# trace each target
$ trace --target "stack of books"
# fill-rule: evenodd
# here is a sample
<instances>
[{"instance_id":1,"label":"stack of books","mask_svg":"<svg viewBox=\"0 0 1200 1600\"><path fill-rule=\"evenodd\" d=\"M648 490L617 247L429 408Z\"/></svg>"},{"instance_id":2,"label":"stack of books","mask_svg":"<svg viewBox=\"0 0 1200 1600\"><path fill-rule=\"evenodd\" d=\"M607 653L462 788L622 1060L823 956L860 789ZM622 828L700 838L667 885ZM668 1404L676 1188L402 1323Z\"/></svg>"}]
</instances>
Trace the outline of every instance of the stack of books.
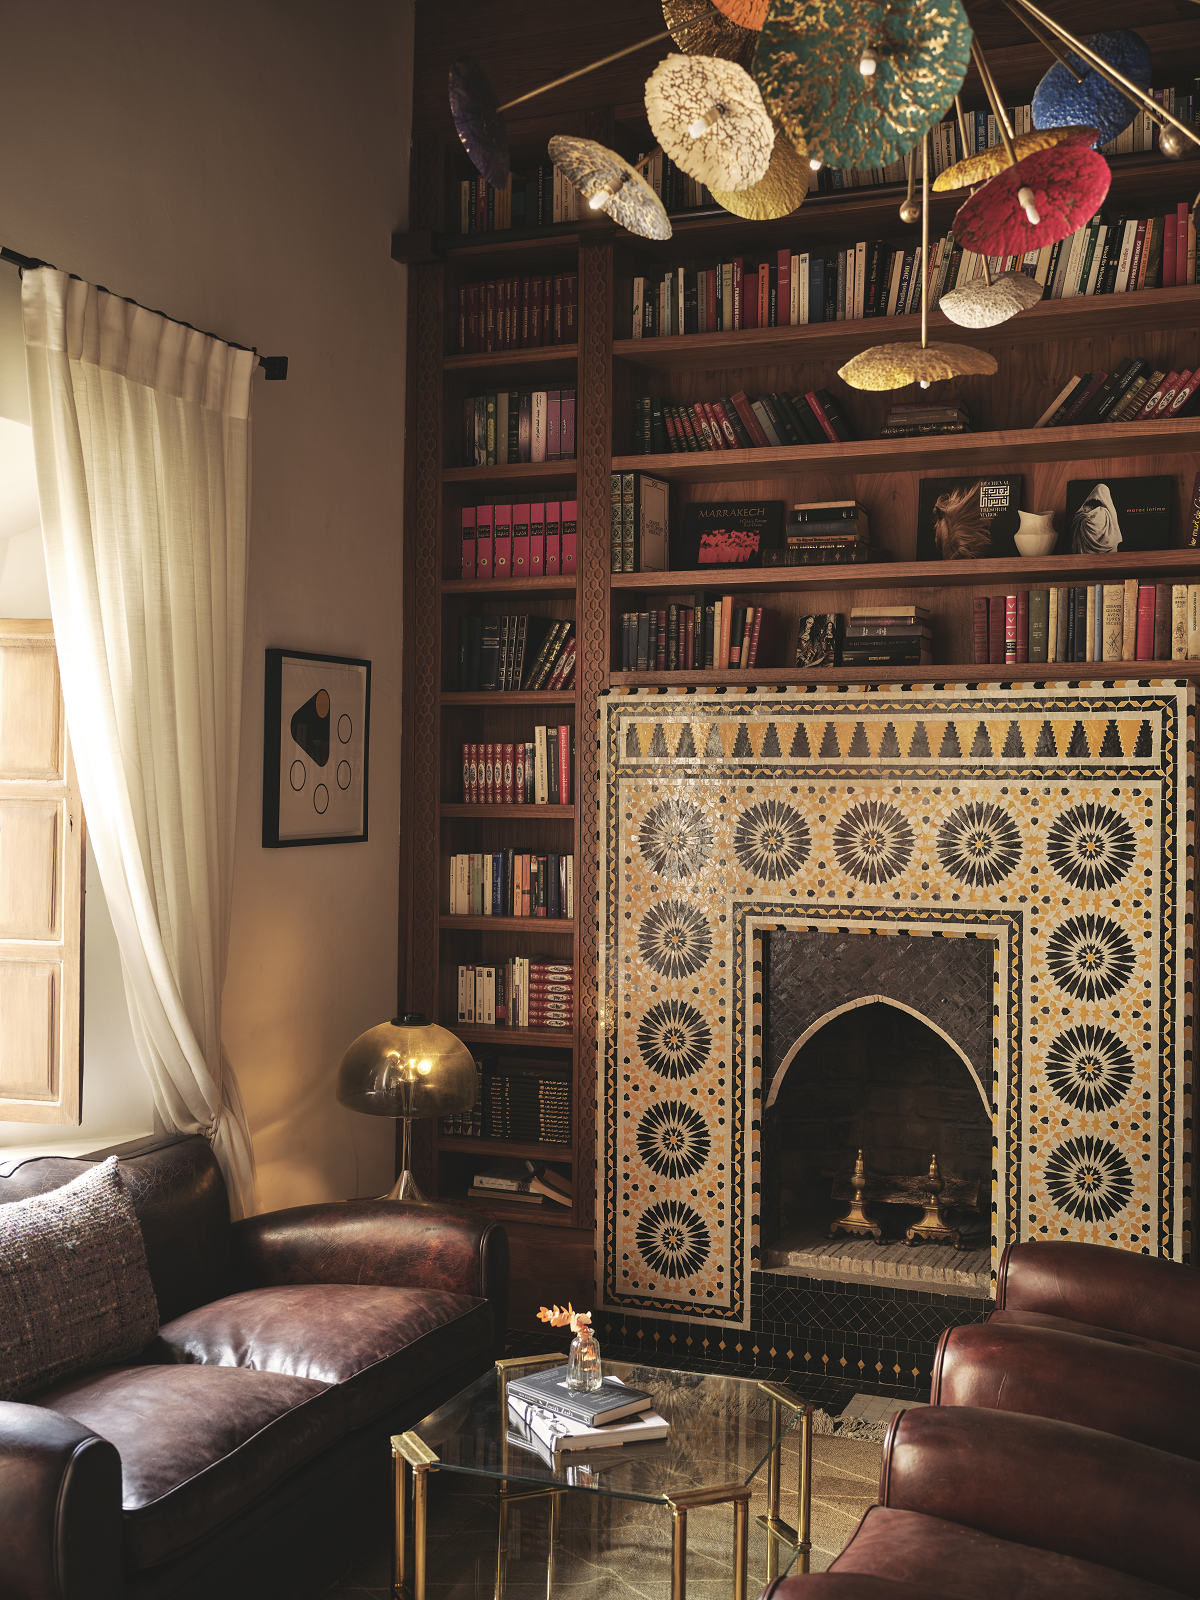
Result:
<instances>
[{"instance_id":1,"label":"stack of books","mask_svg":"<svg viewBox=\"0 0 1200 1600\"><path fill-rule=\"evenodd\" d=\"M500 965L463 964L458 966L458 1023L463 1026L543 1028L556 1031L571 1030L573 1018L573 966L513 956ZM526 863L539 858L524 856L514 859L514 874L517 861ZM573 887L568 879L568 894L573 896ZM495 1137L508 1137L496 1132Z\"/></svg>"},{"instance_id":2,"label":"stack of books","mask_svg":"<svg viewBox=\"0 0 1200 1600\"><path fill-rule=\"evenodd\" d=\"M1100 422L1124 422L1163 419L1184 412L1200 384L1200 369L1166 370L1154 367L1144 358L1129 357L1117 364L1111 373L1104 371L1072 376L1034 425L1038 428L1090 424Z\"/></svg>"},{"instance_id":3,"label":"stack of books","mask_svg":"<svg viewBox=\"0 0 1200 1600\"><path fill-rule=\"evenodd\" d=\"M781 391L762 395L752 403L744 391L711 400L699 400L675 406L655 396L638 397L634 402L632 450L635 454L684 453L851 442L857 437L839 401L826 388L790 395Z\"/></svg>"},{"instance_id":4,"label":"stack of books","mask_svg":"<svg viewBox=\"0 0 1200 1600\"><path fill-rule=\"evenodd\" d=\"M543 391L525 390L503 390L464 397L461 466L496 466L574 459L576 454L575 427L576 391L572 388Z\"/></svg>"},{"instance_id":5,"label":"stack of books","mask_svg":"<svg viewBox=\"0 0 1200 1600\"><path fill-rule=\"evenodd\" d=\"M974 662L979 663L1168 661L1200 658L1200 585L1154 584L1131 578L1122 583L1075 585L1025 591L974 599Z\"/></svg>"},{"instance_id":6,"label":"stack of books","mask_svg":"<svg viewBox=\"0 0 1200 1600\"><path fill-rule=\"evenodd\" d=\"M657 150L638 165L637 170L658 196L669 214L714 205L711 194L705 185L687 175L661 150Z\"/></svg>"},{"instance_id":7,"label":"stack of books","mask_svg":"<svg viewBox=\"0 0 1200 1600\"><path fill-rule=\"evenodd\" d=\"M785 529L780 565L819 565L869 562L878 558L870 543L869 515L865 507L853 500L794 504Z\"/></svg>"},{"instance_id":8,"label":"stack of books","mask_svg":"<svg viewBox=\"0 0 1200 1600\"><path fill-rule=\"evenodd\" d=\"M573 856L553 853L540 855L506 849L494 852L453 854L449 859L449 915L473 916L539 917L556 920L573 916Z\"/></svg>"},{"instance_id":9,"label":"stack of books","mask_svg":"<svg viewBox=\"0 0 1200 1600\"><path fill-rule=\"evenodd\" d=\"M965 402L948 399L944 401L908 401L891 407L880 433L881 438L963 433L971 431L969 410Z\"/></svg>"},{"instance_id":10,"label":"stack of books","mask_svg":"<svg viewBox=\"0 0 1200 1600\"><path fill-rule=\"evenodd\" d=\"M932 635L927 608L901 603L853 608L845 628L841 659L843 665L932 666Z\"/></svg>"},{"instance_id":11,"label":"stack of books","mask_svg":"<svg viewBox=\"0 0 1200 1600\"><path fill-rule=\"evenodd\" d=\"M526 277L513 277L459 286L459 354L492 353L524 348L577 343L578 273L560 273Z\"/></svg>"},{"instance_id":12,"label":"stack of books","mask_svg":"<svg viewBox=\"0 0 1200 1600\"><path fill-rule=\"evenodd\" d=\"M462 507L460 515L461 543L461 578L469 581L512 578L536 580L545 577L572 576L576 573L577 549L577 500L516 504L496 503Z\"/></svg>"},{"instance_id":13,"label":"stack of books","mask_svg":"<svg viewBox=\"0 0 1200 1600\"><path fill-rule=\"evenodd\" d=\"M551 1210L554 1203L568 1208L572 1205L571 1181L538 1162L507 1161L497 1164L475 1174L468 1193L473 1198L482 1198L501 1204L511 1204Z\"/></svg>"},{"instance_id":14,"label":"stack of books","mask_svg":"<svg viewBox=\"0 0 1200 1600\"><path fill-rule=\"evenodd\" d=\"M531 614L460 616L458 630L458 690L508 691L570 688L574 680L576 645L573 621Z\"/></svg>"},{"instance_id":15,"label":"stack of books","mask_svg":"<svg viewBox=\"0 0 1200 1600\"><path fill-rule=\"evenodd\" d=\"M740 604L734 595L717 596L699 593L693 606L670 605L657 611L629 612L620 617L620 670L628 672L667 672L709 669L721 670L776 666L781 614L773 608Z\"/></svg>"},{"instance_id":16,"label":"stack of books","mask_svg":"<svg viewBox=\"0 0 1200 1600\"><path fill-rule=\"evenodd\" d=\"M567 1366L562 1366L528 1376L513 1377L507 1384L509 1441L532 1449L550 1465L561 1452L585 1449L594 1450L668 1438L669 1423L653 1409L653 1396L608 1375L598 1390L580 1393L566 1388Z\"/></svg>"},{"instance_id":17,"label":"stack of books","mask_svg":"<svg viewBox=\"0 0 1200 1600\"><path fill-rule=\"evenodd\" d=\"M529 1144L571 1145L571 1069L569 1063L525 1060L496 1057L485 1062L481 1100L483 1137Z\"/></svg>"},{"instance_id":18,"label":"stack of books","mask_svg":"<svg viewBox=\"0 0 1200 1600\"><path fill-rule=\"evenodd\" d=\"M567 723L556 726L536 725L532 742L471 741L462 743L462 802L468 804L571 804L574 732Z\"/></svg>"},{"instance_id":19,"label":"stack of books","mask_svg":"<svg viewBox=\"0 0 1200 1600\"><path fill-rule=\"evenodd\" d=\"M578 220L589 214L576 189L559 167L544 163L522 175L511 172L504 188L493 188L482 175L476 173L460 182L460 231L464 234L506 229L524 229Z\"/></svg>"}]
</instances>

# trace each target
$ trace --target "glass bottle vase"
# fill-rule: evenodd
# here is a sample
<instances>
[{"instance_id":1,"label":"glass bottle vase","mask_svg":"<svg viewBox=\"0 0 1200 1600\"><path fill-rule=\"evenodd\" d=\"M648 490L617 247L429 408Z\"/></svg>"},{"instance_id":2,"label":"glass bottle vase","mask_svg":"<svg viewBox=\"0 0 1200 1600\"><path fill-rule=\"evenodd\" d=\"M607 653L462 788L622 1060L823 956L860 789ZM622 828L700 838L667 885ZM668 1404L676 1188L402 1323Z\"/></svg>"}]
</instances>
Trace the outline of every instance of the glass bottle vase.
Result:
<instances>
[{"instance_id":1,"label":"glass bottle vase","mask_svg":"<svg viewBox=\"0 0 1200 1600\"><path fill-rule=\"evenodd\" d=\"M588 1392L597 1390L602 1386L603 1375L599 1344L590 1328L582 1328L570 1346L566 1384L568 1389L577 1392Z\"/></svg>"}]
</instances>

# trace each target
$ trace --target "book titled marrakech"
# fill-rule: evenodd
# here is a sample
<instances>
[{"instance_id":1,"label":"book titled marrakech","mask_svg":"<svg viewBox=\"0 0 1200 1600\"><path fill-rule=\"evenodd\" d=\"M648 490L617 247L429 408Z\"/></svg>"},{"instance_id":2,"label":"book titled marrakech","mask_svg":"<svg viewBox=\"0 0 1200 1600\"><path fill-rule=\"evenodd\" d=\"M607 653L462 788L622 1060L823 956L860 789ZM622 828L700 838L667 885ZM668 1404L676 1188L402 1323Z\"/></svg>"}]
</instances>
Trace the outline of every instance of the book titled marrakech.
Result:
<instances>
[{"instance_id":1,"label":"book titled marrakech","mask_svg":"<svg viewBox=\"0 0 1200 1600\"><path fill-rule=\"evenodd\" d=\"M762 565L763 551L777 547L782 531L785 507L782 499L747 503L693 502L684 507L681 529L672 542L671 567L676 570Z\"/></svg>"}]
</instances>

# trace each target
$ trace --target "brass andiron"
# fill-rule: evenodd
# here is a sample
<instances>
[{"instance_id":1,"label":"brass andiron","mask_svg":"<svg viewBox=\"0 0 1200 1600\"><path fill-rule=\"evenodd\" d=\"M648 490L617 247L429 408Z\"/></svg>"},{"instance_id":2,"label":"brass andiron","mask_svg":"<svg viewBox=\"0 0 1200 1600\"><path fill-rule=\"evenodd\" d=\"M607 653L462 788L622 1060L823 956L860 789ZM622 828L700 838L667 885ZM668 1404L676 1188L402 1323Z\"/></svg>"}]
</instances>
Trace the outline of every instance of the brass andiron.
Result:
<instances>
[{"instance_id":1,"label":"brass andiron","mask_svg":"<svg viewBox=\"0 0 1200 1600\"><path fill-rule=\"evenodd\" d=\"M911 1245L921 1240L937 1243L951 1242L957 1250L962 1248L959 1230L948 1227L939 1198L945 1186L945 1182L940 1173L935 1151L931 1157L927 1184L928 1196L924 1203L925 1210L922 1218L907 1230L905 1237L906 1243Z\"/></svg>"},{"instance_id":2,"label":"brass andiron","mask_svg":"<svg viewBox=\"0 0 1200 1600\"><path fill-rule=\"evenodd\" d=\"M850 1208L845 1216L831 1224L829 1234L831 1238L842 1232L857 1236L872 1236L878 1241L882 1241L882 1229L867 1213L863 1197L868 1183L863 1161L863 1151L858 1149L854 1170L849 1180L852 1193Z\"/></svg>"}]
</instances>

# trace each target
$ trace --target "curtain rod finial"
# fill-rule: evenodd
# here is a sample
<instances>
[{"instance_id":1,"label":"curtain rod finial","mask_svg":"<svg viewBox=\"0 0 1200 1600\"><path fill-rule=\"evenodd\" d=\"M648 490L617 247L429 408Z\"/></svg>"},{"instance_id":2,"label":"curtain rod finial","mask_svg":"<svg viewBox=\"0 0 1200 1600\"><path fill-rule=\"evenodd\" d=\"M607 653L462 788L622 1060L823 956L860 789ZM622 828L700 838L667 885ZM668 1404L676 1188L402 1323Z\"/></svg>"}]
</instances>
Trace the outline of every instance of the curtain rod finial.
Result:
<instances>
[{"instance_id":1,"label":"curtain rod finial","mask_svg":"<svg viewBox=\"0 0 1200 1600\"><path fill-rule=\"evenodd\" d=\"M259 356L258 363L264 370L265 381L280 380L286 380L288 373L288 358L284 356Z\"/></svg>"}]
</instances>

